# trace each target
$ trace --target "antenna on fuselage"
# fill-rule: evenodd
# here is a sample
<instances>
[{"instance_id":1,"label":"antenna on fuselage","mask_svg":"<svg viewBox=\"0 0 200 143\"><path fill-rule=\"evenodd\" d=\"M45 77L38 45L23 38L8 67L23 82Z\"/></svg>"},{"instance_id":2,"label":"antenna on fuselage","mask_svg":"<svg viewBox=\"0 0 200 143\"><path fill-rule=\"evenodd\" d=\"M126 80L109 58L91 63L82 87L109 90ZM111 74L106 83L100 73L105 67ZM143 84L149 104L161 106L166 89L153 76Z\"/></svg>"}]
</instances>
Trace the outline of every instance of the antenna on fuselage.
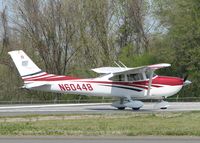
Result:
<instances>
[{"instance_id":1,"label":"antenna on fuselage","mask_svg":"<svg viewBox=\"0 0 200 143\"><path fill-rule=\"evenodd\" d=\"M123 67L127 68L127 66L120 61L119 62Z\"/></svg>"},{"instance_id":2,"label":"antenna on fuselage","mask_svg":"<svg viewBox=\"0 0 200 143\"><path fill-rule=\"evenodd\" d=\"M115 60L114 62L118 67L123 68L128 68L124 65L126 64L124 64L120 61L118 61L118 64Z\"/></svg>"},{"instance_id":3,"label":"antenna on fuselage","mask_svg":"<svg viewBox=\"0 0 200 143\"><path fill-rule=\"evenodd\" d=\"M115 60L114 62L118 67L122 68Z\"/></svg>"}]
</instances>

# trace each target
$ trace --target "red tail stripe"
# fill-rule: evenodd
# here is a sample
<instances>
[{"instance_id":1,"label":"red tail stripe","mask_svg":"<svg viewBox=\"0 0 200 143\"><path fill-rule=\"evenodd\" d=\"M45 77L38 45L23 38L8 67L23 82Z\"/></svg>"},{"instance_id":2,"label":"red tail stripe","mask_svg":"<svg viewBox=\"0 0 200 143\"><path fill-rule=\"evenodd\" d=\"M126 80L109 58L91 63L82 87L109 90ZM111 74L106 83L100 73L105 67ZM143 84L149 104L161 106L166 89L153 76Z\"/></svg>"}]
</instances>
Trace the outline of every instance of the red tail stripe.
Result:
<instances>
[{"instance_id":1,"label":"red tail stripe","mask_svg":"<svg viewBox=\"0 0 200 143\"><path fill-rule=\"evenodd\" d=\"M52 78L52 75L51 77L47 77L36 79L29 79L29 81L54 81L67 80L75 80L80 78L77 78L69 76L57 77L55 75L55 78Z\"/></svg>"},{"instance_id":2,"label":"red tail stripe","mask_svg":"<svg viewBox=\"0 0 200 143\"><path fill-rule=\"evenodd\" d=\"M28 77L29 78L24 78L22 79L27 80L40 77L48 75L49 74L45 73L44 74L36 76Z\"/></svg>"},{"instance_id":3,"label":"red tail stripe","mask_svg":"<svg viewBox=\"0 0 200 143\"><path fill-rule=\"evenodd\" d=\"M45 77L47 75L43 76L29 79L25 80L27 81L40 80L41 79L48 78L57 77L55 75L51 75L47 74L49 76Z\"/></svg>"}]
</instances>

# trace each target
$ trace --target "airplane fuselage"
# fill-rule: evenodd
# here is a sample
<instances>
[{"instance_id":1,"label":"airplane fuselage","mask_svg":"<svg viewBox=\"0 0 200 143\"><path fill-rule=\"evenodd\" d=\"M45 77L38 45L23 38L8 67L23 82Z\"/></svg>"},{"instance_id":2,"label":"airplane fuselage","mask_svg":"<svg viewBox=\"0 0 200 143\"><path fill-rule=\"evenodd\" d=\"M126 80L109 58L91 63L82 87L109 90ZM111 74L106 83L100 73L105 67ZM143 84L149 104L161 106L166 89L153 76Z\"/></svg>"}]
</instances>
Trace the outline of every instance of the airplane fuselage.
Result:
<instances>
[{"instance_id":1,"label":"airplane fuselage","mask_svg":"<svg viewBox=\"0 0 200 143\"><path fill-rule=\"evenodd\" d=\"M93 96L108 96L127 97L129 96L133 98L144 99L163 99L164 97L168 97L173 95L180 91L183 86L184 81L180 78L175 77L159 76L155 76L152 80L152 84L149 96L147 96L148 86L148 80L128 82L123 81L116 81L118 82L108 80L104 80L102 81L97 78L89 79L71 79L67 80L63 78L52 79L52 77L49 78L47 77L40 80L40 78L30 79L26 82L30 83L33 82L44 83L48 83L48 85L33 88L31 89L55 92L61 93L74 94Z\"/></svg>"}]
</instances>

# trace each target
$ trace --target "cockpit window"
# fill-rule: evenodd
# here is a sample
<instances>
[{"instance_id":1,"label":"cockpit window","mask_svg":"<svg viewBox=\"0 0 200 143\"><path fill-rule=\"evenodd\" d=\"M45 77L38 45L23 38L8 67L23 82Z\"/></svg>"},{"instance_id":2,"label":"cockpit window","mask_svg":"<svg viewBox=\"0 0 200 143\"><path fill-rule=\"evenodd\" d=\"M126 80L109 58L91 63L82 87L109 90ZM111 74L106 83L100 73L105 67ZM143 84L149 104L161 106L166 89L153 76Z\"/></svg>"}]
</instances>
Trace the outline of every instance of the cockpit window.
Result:
<instances>
[{"instance_id":1,"label":"cockpit window","mask_svg":"<svg viewBox=\"0 0 200 143\"><path fill-rule=\"evenodd\" d=\"M151 72L150 71L146 71L145 74L147 79L149 79L151 74ZM154 72L153 77L157 75L155 74Z\"/></svg>"},{"instance_id":2,"label":"cockpit window","mask_svg":"<svg viewBox=\"0 0 200 143\"><path fill-rule=\"evenodd\" d=\"M127 74L127 77L128 81L134 81L143 80L144 79L142 73L138 73L134 74Z\"/></svg>"},{"instance_id":3,"label":"cockpit window","mask_svg":"<svg viewBox=\"0 0 200 143\"><path fill-rule=\"evenodd\" d=\"M125 81L125 75L121 74L123 75L116 75L110 78L110 80L115 81Z\"/></svg>"}]
</instances>

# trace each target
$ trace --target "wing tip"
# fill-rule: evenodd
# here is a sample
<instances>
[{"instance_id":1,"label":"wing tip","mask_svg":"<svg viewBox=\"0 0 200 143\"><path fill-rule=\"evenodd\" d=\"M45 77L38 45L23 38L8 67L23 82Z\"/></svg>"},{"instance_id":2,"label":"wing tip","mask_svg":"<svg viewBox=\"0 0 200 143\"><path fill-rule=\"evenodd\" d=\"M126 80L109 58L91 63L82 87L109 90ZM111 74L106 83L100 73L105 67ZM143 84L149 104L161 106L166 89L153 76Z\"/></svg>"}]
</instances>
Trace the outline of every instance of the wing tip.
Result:
<instances>
[{"instance_id":1,"label":"wing tip","mask_svg":"<svg viewBox=\"0 0 200 143\"><path fill-rule=\"evenodd\" d=\"M170 67L172 65L168 63L159 63L161 64L157 64L149 65L148 68L157 69L168 67Z\"/></svg>"}]
</instances>

